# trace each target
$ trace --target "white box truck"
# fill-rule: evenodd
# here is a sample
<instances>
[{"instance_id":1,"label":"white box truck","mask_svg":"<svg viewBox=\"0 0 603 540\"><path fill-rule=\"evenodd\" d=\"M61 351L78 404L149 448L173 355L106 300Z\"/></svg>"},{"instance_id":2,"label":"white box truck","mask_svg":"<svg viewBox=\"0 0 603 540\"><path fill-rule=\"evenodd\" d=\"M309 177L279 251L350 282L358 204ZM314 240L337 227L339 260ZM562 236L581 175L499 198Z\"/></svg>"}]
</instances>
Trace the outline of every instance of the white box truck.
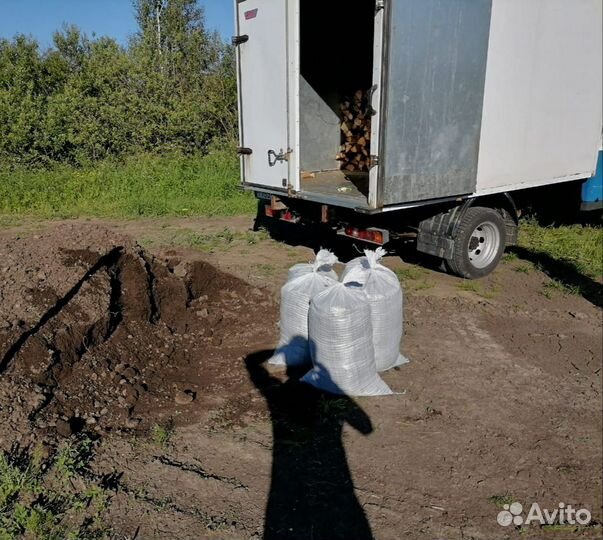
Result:
<instances>
[{"instance_id":1,"label":"white box truck","mask_svg":"<svg viewBox=\"0 0 603 540\"><path fill-rule=\"evenodd\" d=\"M443 258L450 271L467 278L484 277L496 267L506 247L517 239L518 216L512 194L521 189L586 179L594 175L601 146L603 107L603 0L236 0L237 34L232 40L237 50L242 184L264 202L266 215L291 221L306 220L323 223L343 234L379 245L408 232L414 233L419 251ZM359 89L368 90L371 120L369 169L365 172L345 172L336 159L342 140L340 104Z\"/></svg>"}]
</instances>

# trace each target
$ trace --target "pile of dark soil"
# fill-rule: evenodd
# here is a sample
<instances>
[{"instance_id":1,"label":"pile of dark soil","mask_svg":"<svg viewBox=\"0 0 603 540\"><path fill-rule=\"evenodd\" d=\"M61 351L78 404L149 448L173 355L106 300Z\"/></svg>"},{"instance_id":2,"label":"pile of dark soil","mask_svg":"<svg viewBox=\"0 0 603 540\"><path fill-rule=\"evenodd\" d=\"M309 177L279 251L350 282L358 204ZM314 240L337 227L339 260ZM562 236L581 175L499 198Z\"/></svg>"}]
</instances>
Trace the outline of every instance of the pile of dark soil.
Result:
<instances>
[{"instance_id":1,"label":"pile of dark soil","mask_svg":"<svg viewBox=\"0 0 603 540\"><path fill-rule=\"evenodd\" d=\"M14 240L0 246L0 259L8 263L0 287L0 422L9 427L0 437L0 447L41 436L67 436L82 431L99 434L117 430L142 430L164 422L184 423L196 421L206 405L215 404L223 390L243 382L231 367L259 341L273 332L275 310L269 294L219 270L202 260L182 262L175 251L158 260L128 239L107 232L74 230L64 227L45 236ZM25 300L26 312L19 305Z\"/></svg>"}]
</instances>

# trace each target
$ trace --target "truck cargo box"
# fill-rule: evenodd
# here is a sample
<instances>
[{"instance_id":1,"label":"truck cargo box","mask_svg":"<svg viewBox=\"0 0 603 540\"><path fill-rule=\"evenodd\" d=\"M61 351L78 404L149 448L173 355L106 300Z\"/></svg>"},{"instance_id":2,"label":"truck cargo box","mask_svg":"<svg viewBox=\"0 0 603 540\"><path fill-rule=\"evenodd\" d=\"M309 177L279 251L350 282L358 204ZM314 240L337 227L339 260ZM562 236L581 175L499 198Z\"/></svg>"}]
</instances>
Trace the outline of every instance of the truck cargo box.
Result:
<instances>
[{"instance_id":1,"label":"truck cargo box","mask_svg":"<svg viewBox=\"0 0 603 540\"><path fill-rule=\"evenodd\" d=\"M249 189L367 211L384 211L461 197L471 197L584 178L594 175L602 130L603 9L601 0L333 0L313 3L308 0L237 0L237 54L239 78L240 146L243 185ZM359 91L362 98L362 144L355 144L358 135L345 136L346 106ZM352 164L338 161L349 142L359 157Z\"/></svg>"}]
</instances>

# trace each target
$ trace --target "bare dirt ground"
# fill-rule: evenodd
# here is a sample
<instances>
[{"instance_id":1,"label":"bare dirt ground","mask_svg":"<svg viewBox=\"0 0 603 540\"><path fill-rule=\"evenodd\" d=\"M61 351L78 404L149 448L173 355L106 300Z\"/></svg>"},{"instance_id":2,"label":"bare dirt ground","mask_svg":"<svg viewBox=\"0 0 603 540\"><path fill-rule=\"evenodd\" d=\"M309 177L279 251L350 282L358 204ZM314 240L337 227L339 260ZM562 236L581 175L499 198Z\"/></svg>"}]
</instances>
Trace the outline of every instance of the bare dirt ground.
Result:
<instances>
[{"instance_id":1,"label":"bare dirt ground","mask_svg":"<svg viewBox=\"0 0 603 540\"><path fill-rule=\"evenodd\" d=\"M9 454L43 444L48 459L64 440L89 437L95 444L88 471L110 495L104 519L114 538L163 539L411 539L602 538L601 370L603 347L601 309L579 296L565 294L529 262L510 256L495 274L480 283L467 282L390 257L385 262L398 273L405 289L405 334L402 351L412 362L383 376L398 396L370 399L328 398L296 384L294 375L271 369L262 363L278 339L278 293L290 265L313 258L310 248L278 242L250 230L252 219L243 218L31 223L0 230L0 449ZM560 502L592 512L590 526L502 527L495 520L503 505L515 501L555 510Z\"/></svg>"}]
</instances>

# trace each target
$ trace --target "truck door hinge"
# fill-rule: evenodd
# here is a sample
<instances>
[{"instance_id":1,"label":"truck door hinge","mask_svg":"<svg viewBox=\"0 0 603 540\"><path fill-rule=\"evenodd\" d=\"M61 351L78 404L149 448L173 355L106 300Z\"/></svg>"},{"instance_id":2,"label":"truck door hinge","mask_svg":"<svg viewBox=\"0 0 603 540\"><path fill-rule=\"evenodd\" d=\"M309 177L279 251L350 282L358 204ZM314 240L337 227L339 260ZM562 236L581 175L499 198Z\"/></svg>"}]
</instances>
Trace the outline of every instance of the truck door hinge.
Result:
<instances>
[{"instance_id":1,"label":"truck door hinge","mask_svg":"<svg viewBox=\"0 0 603 540\"><path fill-rule=\"evenodd\" d=\"M238 147L237 149L237 153L239 156L246 155L250 155L254 152L253 151L251 148L243 147Z\"/></svg>"},{"instance_id":2,"label":"truck door hinge","mask_svg":"<svg viewBox=\"0 0 603 540\"><path fill-rule=\"evenodd\" d=\"M376 12L380 12L379 11L384 9L385 7L385 0L376 0L375 9Z\"/></svg>"},{"instance_id":3,"label":"truck door hinge","mask_svg":"<svg viewBox=\"0 0 603 540\"><path fill-rule=\"evenodd\" d=\"M289 161L289 155L293 152L290 148L286 152L281 148L278 154L273 150L268 150L268 162L270 167L274 167L278 162L284 162Z\"/></svg>"},{"instance_id":4,"label":"truck door hinge","mask_svg":"<svg viewBox=\"0 0 603 540\"><path fill-rule=\"evenodd\" d=\"M371 155L370 158L370 165L369 165L371 168L379 165L379 156L375 155Z\"/></svg>"},{"instance_id":5,"label":"truck door hinge","mask_svg":"<svg viewBox=\"0 0 603 540\"><path fill-rule=\"evenodd\" d=\"M249 36L247 35L240 35L238 36L233 36L231 41L233 46L237 46L247 42L249 40Z\"/></svg>"}]
</instances>

